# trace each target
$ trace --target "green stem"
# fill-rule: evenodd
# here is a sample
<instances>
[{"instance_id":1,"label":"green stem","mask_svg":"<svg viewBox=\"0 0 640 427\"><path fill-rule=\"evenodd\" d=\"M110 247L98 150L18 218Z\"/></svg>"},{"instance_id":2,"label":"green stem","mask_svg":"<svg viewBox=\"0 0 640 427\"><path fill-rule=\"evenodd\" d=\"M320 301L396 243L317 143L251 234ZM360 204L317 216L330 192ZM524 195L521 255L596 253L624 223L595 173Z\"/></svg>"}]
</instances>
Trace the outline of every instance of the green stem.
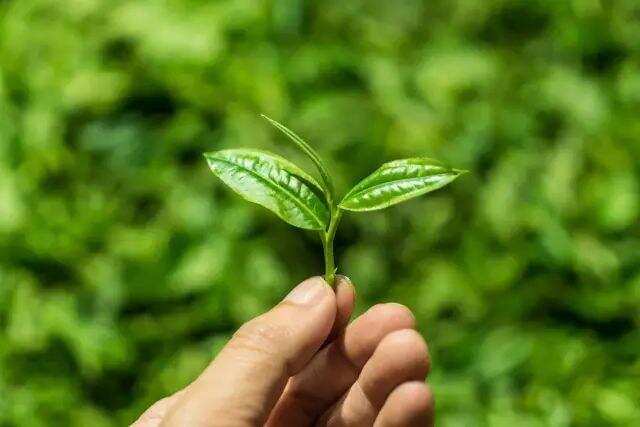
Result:
<instances>
[{"instance_id":1,"label":"green stem","mask_svg":"<svg viewBox=\"0 0 640 427\"><path fill-rule=\"evenodd\" d=\"M340 221L342 212L339 208L335 208L331 215L330 223L328 228L322 239L323 243L325 263L325 279L330 286L334 287L335 273L336 269L335 264L333 246L334 239L338 225Z\"/></svg>"}]
</instances>

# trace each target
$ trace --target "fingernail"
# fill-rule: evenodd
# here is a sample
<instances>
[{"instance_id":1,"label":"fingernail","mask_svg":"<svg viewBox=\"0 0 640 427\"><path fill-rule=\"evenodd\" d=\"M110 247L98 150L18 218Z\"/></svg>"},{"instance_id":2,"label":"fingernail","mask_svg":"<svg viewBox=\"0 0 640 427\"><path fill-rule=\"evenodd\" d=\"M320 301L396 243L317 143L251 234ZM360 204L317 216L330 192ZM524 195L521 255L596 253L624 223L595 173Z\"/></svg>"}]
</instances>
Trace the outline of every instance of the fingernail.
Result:
<instances>
[{"instance_id":1,"label":"fingernail","mask_svg":"<svg viewBox=\"0 0 640 427\"><path fill-rule=\"evenodd\" d=\"M357 292L355 287L353 283L349 277L341 274L340 275L336 275L337 280L341 281L340 282L340 283L344 283L347 287L353 294L353 298L357 298ZM336 292L338 288L336 285Z\"/></svg>"},{"instance_id":2,"label":"fingernail","mask_svg":"<svg viewBox=\"0 0 640 427\"><path fill-rule=\"evenodd\" d=\"M338 278L344 281L349 284L351 284L353 283L349 277L345 275L339 274L335 277Z\"/></svg>"},{"instance_id":3,"label":"fingernail","mask_svg":"<svg viewBox=\"0 0 640 427\"><path fill-rule=\"evenodd\" d=\"M322 299L325 295L327 291L327 284L319 277L307 279L296 287L285 297L285 301L291 302L295 304L304 305L312 305Z\"/></svg>"}]
</instances>

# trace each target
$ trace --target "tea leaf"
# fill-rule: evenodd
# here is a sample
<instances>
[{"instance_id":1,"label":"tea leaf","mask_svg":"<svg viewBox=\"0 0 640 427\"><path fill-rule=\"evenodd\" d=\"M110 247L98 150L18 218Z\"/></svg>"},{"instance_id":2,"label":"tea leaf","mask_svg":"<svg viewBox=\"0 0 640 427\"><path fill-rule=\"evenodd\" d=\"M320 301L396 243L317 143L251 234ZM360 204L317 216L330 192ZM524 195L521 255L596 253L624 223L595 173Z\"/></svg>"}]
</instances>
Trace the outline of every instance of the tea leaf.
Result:
<instances>
[{"instance_id":1,"label":"tea leaf","mask_svg":"<svg viewBox=\"0 0 640 427\"><path fill-rule=\"evenodd\" d=\"M327 195L329 200L333 200L334 186L331 178L321 160L319 156L308 143L287 127L263 114L261 114L262 117L288 137L299 148L310 158L318 170L321 176L324 185L322 186L323 192Z\"/></svg>"},{"instance_id":2,"label":"tea leaf","mask_svg":"<svg viewBox=\"0 0 640 427\"><path fill-rule=\"evenodd\" d=\"M232 149L204 154L211 171L226 184L248 201L258 204L272 211L289 224L305 229L322 230L326 228L329 220L329 210L319 194L321 190L314 179L294 164L281 157L263 151L242 149Z\"/></svg>"},{"instance_id":3,"label":"tea leaf","mask_svg":"<svg viewBox=\"0 0 640 427\"><path fill-rule=\"evenodd\" d=\"M435 160L427 158L410 158L386 163L355 186L342 200L339 207L346 210L355 211L368 211L382 209L443 187L453 181L465 171L449 168Z\"/></svg>"}]
</instances>

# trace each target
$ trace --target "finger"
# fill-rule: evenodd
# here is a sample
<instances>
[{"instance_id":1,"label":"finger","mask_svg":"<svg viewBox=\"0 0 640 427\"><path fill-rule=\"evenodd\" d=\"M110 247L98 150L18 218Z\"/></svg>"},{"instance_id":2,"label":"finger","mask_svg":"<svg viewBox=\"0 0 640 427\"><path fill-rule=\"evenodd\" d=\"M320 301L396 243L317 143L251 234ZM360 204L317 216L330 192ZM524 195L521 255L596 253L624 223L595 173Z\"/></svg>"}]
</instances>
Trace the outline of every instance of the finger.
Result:
<instances>
[{"instance_id":1,"label":"finger","mask_svg":"<svg viewBox=\"0 0 640 427\"><path fill-rule=\"evenodd\" d=\"M374 423L374 427L433 427L435 414L435 406L432 392L424 382L407 382L397 387L388 398Z\"/></svg>"},{"instance_id":2,"label":"finger","mask_svg":"<svg viewBox=\"0 0 640 427\"><path fill-rule=\"evenodd\" d=\"M336 318L331 332L326 342L329 342L342 333L344 329L347 325L353 311L355 303L355 288L354 286L348 277L341 275L336 275L335 286L337 309Z\"/></svg>"},{"instance_id":3,"label":"finger","mask_svg":"<svg viewBox=\"0 0 640 427\"><path fill-rule=\"evenodd\" d=\"M300 371L322 344L330 332L336 316L336 301L335 294L322 278L314 277L301 283L275 308L242 326L216 358L196 381L190 385L180 400L168 414L163 425L211 426L223 419L232 419L236 425L262 425L282 391L288 378Z\"/></svg>"},{"instance_id":4,"label":"finger","mask_svg":"<svg viewBox=\"0 0 640 427\"><path fill-rule=\"evenodd\" d=\"M322 418L320 425L337 426L371 426L375 420L388 397L395 388L405 382L418 380L423 381L429 370L429 357L426 343L419 333L410 329L392 332L384 338L362 370L358 379L351 387L345 397L330 409Z\"/></svg>"},{"instance_id":5,"label":"finger","mask_svg":"<svg viewBox=\"0 0 640 427\"><path fill-rule=\"evenodd\" d=\"M177 402L179 398L185 391L185 388L173 394L158 401L148 409L130 426L133 427L155 427L159 426L169 409Z\"/></svg>"},{"instance_id":6,"label":"finger","mask_svg":"<svg viewBox=\"0 0 640 427\"><path fill-rule=\"evenodd\" d=\"M413 315L407 308L398 304L381 304L373 307L350 324L341 336L319 352L301 372L290 380L285 392L272 413L268 423L269 426L292 425L308 425L317 419L336 401L343 395L358 377L360 371L384 337L394 331L413 327L415 322Z\"/></svg>"}]
</instances>

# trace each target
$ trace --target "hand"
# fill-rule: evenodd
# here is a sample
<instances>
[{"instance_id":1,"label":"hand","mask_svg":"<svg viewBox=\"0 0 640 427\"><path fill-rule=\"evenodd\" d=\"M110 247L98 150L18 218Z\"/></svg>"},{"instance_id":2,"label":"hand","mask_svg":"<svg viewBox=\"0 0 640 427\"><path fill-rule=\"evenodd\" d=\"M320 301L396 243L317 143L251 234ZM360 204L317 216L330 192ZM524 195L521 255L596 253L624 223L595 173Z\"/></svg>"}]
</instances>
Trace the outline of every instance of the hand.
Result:
<instances>
[{"instance_id":1,"label":"hand","mask_svg":"<svg viewBox=\"0 0 640 427\"><path fill-rule=\"evenodd\" d=\"M336 293L321 278L315 277L302 282L275 308L243 325L219 354L195 381L182 390L156 403L135 422L134 427L179 426L349 426L433 426L434 406L432 394L424 381L429 369L429 360L426 343L414 329L414 317L408 309L398 304L383 304L374 306L346 327L354 306L355 295L353 286L345 277L336 278Z\"/></svg>"}]
</instances>

